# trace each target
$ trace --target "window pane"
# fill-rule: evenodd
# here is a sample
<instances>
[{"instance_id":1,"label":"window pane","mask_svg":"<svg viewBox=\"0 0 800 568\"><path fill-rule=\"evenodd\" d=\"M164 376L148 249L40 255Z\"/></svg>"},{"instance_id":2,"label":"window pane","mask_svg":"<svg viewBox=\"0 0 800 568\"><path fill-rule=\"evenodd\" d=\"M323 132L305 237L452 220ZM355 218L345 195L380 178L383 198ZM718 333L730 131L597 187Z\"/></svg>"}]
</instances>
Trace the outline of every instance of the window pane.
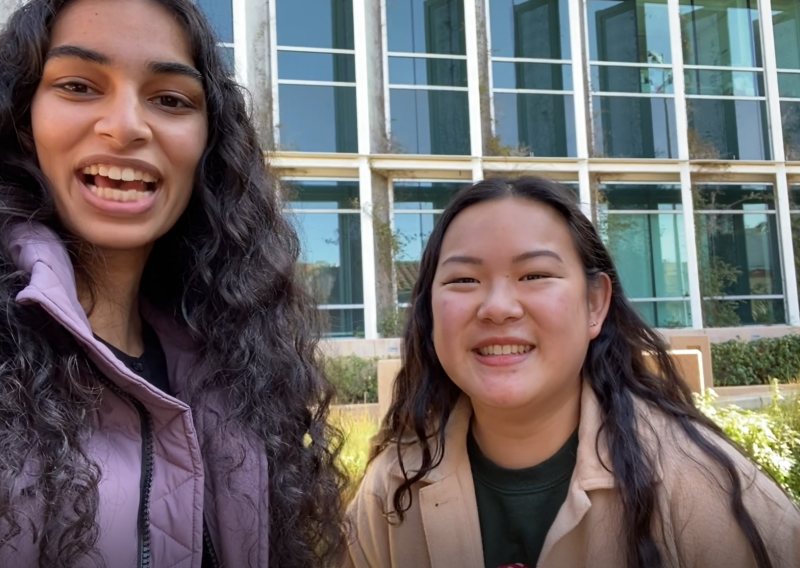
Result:
<instances>
[{"instance_id":1,"label":"window pane","mask_svg":"<svg viewBox=\"0 0 800 568\"><path fill-rule=\"evenodd\" d=\"M235 51L233 47L218 46L218 49L223 61L227 68L229 73L233 74L235 70Z\"/></svg>"},{"instance_id":2,"label":"window pane","mask_svg":"<svg viewBox=\"0 0 800 568\"><path fill-rule=\"evenodd\" d=\"M594 146L594 154L599 157L640 158L651 158L670 159L678 157L675 118L674 101L668 97L650 98L601 96L593 98Z\"/></svg>"},{"instance_id":3,"label":"window pane","mask_svg":"<svg viewBox=\"0 0 800 568\"><path fill-rule=\"evenodd\" d=\"M779 94L781 97L800 98L800 74L779 73L778 78Z\"/></svg>"},{"instance_id":4,"label":"window pane","mask_svg":"<svg viewBox=\"0 0 800 568\"><path fill-rule=\"evenodd\" d=\"M279 79L324 81L347 82L355 82L354 55L344 54L309 53L285 51L278 51L278 57Z\"/></svg>"},{"instance_id":5,"label":"window pane","mask_svg":"<svg viewBox=\"0 0 800 568\"><path fill-rule=\"evenodd\" d=\"M461 182L394 182L394 208L410 210L443 210L452 198L465 184Z\"/></svg>"},{"instance_id":6,"label":"window pane","mask_svg":"<svg viewBox=\"0 0 800 568\"><path fill-rule=\"evenodd\" d=\"M775 310L776 303L772 301L745 302L725 301L717 299L726 296L783 295L775 213L765 214L697 214L699 270L706 325L713 327L762 323L783 323L783 309Z\"/></svg>"},{"instance_id":7,"label":"window pane","mask_svg":"<svg viewBox=\"0 0 800 568\"><path fill-rule=\"evenodd\" d=\"M356 108L355 87L310 86L304 85L279 85L280 105L280 141L281 149L288 151L331 152L357 152Z\"/></svg>"},{"instance_id":8,"label":"window pane","mask_svg":"<svg viewBox=\"0 0 800 568\"><path fill-rule=\"evenodd\" d=\"M573 97L569 95L494 93L496 133L501 148L494 149L494 153L501 155L562 157L573 157L577 155L575 133Z\"/></svg>"},{"instance_id":9,"label":"window pane","mask_svg":"<svg viewBox=\"0 0 800 568\"><path fill-rule=\"evenodd\" d=\"M494 88L521 89L566 90L573 90L571 65L561 64L516 63L508 62L492 62L492 79Z\"/></svg>"},{"instance_id":10,"label":"window pane","mask_svg":"<svg viewBox=\"0 0 800 568\"><path fill-rule=\"evenodd\" d=\"M697 99L689 99L687 103L689 130L689 144L690 156L694 159L756 160L771 160L766 102L759 101Z\"/></svg>"},{"instance_id":11,"label":"window pane","mask_svg":"<svg viewBox=\"0 0 800 568\"><path fill-rule=\"evenodd\" d=\"M310 47L344 49L354 49L352 0L276 0L277 45L286 46Z\"/></svg>"},{"instance_id":12,"label":"window pane","mask_svg":"<svg viewBox=\"0 0 800 568\"><path fill-rule=\"evenodd\" d=\"M359 209L359 183L355 181L303 181L290 180L282 182L281 190L286 207L294 209Z\"/></svg>"},{"instance_id":13,"label":"window pane","mask_svg":"<svg viewBox=\"0 0 800 568\"><path fill-rule=\"evenodd\" d=\"M603 205L610 210L682 210L681 190L679 185L656 185L622 184L602 184L599 188Z\"/></svg>"},{"instance_id":14,"label":"window pane","mask_svg":"<svg viewBox=\"0 0 800 568\"><path fill-rule=\"evenodd\" d=\"M590 58L595 61L609 61L643 63L671 63L671 55L667 1L617 0L587 0L587 22L589 29Z\"/></svg>"},{"instance_id":15,"label":"window pane","mask_svg":"<svg viewBox=\"0 0 800 568\"><path fill-rule=\"evenodd\" d=\"M647 323L653 327L666 328L676 328L689 327L691 324L691 309L689 301L683 302L633 302L632 305Z\"/></svg>"},{"instance_id":16,"label":"window pane","mask_svg":"<svg viewBox=\"0 0 800 568\"><path fill-rule=\"evenodd\" d=\"M757 0L680 0L682 43L685 63L691 65L702 65L744 67L761 67L760 28Z\"/></svg>"},{"instance_id":17,"label":"window pane","mask_svg":"<svg viewBox=\"0 0 800 568\"><path fill-rule=\"evenodd\" d=\"M593 91L656 94L670 94L674 92L672 70L660 68L646 68L599 66L591 66L591 87Z\"/></svg>"},{"instance_id":18,"label":"window pane","mask_svg":"<svg viewBox=\"0 0 800 568\"><path fill-rule=\"evenodd\" d=\"M686 261L685 234L682 214L609 214L599 222L600 233L615 262L620 280L627 295L632 298L679 298L688 296L688 266Z\"/></svg>"},{"instance_id":19,"label":"window pane","mask_svg":"<svg viewBox=\"0 0 800 568\"><path fill-rule=\"evenodd\" d=\"M722 69L718 70L703 70L691 69L685 71L686 94L733 96L765 96L762 72L733 72Z\"/></svg>"},{"instance_id":20,"label":"window pane","mask_svg":"<svg viewBox=\"0 0 800 568\"><path fill-rule=\"evenodd\" d=\"M694 187L695 207L698 211L707 210L748 210L763 211L775 209L775 196L773 186L768 184L724 185L700 184Z\"/></svg>"},{"instance_id":21,"label":"window pane","mask_svg":"<svg viewBox=\"0 0 800 568\"><path fill-rule=\"evenodd\" d=\"M493 0L487 3L490 9L492 52L492 56L548 59L571 59L569 36L569 12L567 0Z\"/></svg>"},{"instance_id":22,"label":"window pane","mask_svg":"<svg viewBox=\"0 0 800 568\"><path fill-rule=\"evenodd\" d=\"M298 266L302 279L318 304L359 304L363 302L361 255L361 241L360 214L324 214L304 213L290 215L302 242L301 258Z\"/></svg>"},{"instance_id":23,"label":"window pane","mask_svg":"<svg viewBox=\"0 0 800 568\"><path fill-rule=\"evenodd\" d=\"M329 337L363 337L365 328L364 323L364 309L350 309L326 310L319 310L318 317L320 318L324 336Z\"/></svg>"},{"instance_id":24,"label":"window pane","mask_svg":"<svg viewBox=\"0 0 800 568\"><path fill-rule=\"evenodd\" d=\"M800 102L784 101L780 103L781 109L783 133L786 157L787 160L796 161L800 160Z\"/></svg>"},{"instance_id":25,"label":"window pane","mask_svg":"<svg viewBox=\"0 0 800 568\"><path fill-rule=\"evenodd\" d=\"M400 89L390 89L391 113L391 133L393 142L399 147L401 153L466 155L470 154L470 131L468 107L468 93L460 91L435 91Z\"/></svg>"},{"instance_id":26,"label":"window pane","mask_svg":"<svg viewBox=\"0 0 800 568\"><path fill-rule=\"evenodd\" d=\"M399 52L465 55L465 38L463 0L386 0L388 51Z\"/></svg>"},{"instance_id":27,"label":"window pane","mask_svg":"<svg viewBox=\"0 0 800 568\"><path fill-rule=\"evenodd\" d=\"M774 0L771 4L773 16L773 25L777 64L777 68L790 69L800 69L800 4L795 0Z\"/></svg>"},{"instance_id":28,"label":"window pane","mask_svg":"<svg viewBox=\"0 0 800 568\"><path fill-rule=\"evenodd\" d=\"M395 236L398 242L399 251L396 256L395 268L397 276L398 296L398 302L405 303L409 301L413 287L417 279L421 257L433 228L440 218L439 214L403 214L394 215Z\"/></svg>"},{"instance_id":29,"label":"window pane","mask_svg":"<svg viewBox=\"0 0 800 568\"><path fill-rule=\"evenodd\" d=\"M467 87L467 81L466 60L412 58L405 57L389 57L389 80L391 84L448 86Z\"/></svg>"},{"instance_id":30,"label":"window pane","mask_svg":"<svg viewBox=\"0 0 800 568\"><path fill-rule=\"evenodd\" d=\"M233 28L232 0L197 0L197 4L207 17L211 23L218 36L220 41L224 43L233 43L234 39Z\"/></svg>"}]
</instances>

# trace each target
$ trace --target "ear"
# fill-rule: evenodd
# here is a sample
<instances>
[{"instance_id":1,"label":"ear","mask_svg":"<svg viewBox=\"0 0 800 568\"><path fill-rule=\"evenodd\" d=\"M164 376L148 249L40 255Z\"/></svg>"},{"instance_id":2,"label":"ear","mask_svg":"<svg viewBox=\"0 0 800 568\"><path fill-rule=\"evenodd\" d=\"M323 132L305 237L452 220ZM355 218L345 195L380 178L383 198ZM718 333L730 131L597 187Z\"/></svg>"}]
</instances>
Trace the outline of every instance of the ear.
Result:
<instances>
[{"instance_id":1,"label":"ear","mask_svg":"<svg viewBox=\"0 0 800 568\"><path fill-rule=\"evenodd\" d=\"M589 283L588 294L588 312L589 320L588 322L590 339L595 339L599 334L609 309L611 300L612 286L611 280L607 274L601 273L594 282Z\"/></svg>"}]
</instances>

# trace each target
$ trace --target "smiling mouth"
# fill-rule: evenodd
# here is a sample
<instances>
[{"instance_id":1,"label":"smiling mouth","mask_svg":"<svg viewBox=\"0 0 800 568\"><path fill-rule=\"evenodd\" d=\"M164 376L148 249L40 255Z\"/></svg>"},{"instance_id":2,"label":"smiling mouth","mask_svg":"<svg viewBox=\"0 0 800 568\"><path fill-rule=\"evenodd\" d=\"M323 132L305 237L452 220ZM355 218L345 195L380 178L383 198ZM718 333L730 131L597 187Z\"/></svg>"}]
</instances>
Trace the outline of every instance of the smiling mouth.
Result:
<instances>
[{"instance_id":1,"label":"smiling mouth","mask_svg":"<svg viewBox=\"0 0 800 568\"><path fill-rule=\"evenodd\" d=\"M78 175L90 191L95 195L105 200L121 202L135 202L150 198L160 187L161 181L150 174L133 168L127 167L109 166L100 164L86 167Z\"/></svg>"},{"instance_id":2,"label":"smiling mouth","mask_svg":"<svg viewBox=\"0 0 800 568\"><path fill-rule=\"evenodd\" d=\"M480 348L476 350L481 356L495 356L515 354L523 354L531 351L533 347L530 345L493 345Z\"/></svg>"}]
</instances>

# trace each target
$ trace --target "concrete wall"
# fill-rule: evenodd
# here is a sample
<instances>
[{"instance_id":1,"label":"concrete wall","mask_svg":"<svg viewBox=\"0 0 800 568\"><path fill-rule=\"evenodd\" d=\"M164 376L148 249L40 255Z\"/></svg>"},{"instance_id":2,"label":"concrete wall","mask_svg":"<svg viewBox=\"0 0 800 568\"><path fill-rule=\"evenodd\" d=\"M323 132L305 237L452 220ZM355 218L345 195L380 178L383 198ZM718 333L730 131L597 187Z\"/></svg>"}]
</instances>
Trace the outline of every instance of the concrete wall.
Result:
<instances>
[{"instance_id":1,"label":"concrete wall","mask_svg":"<svg viewBox=\"0 0 800 568\"><path fill-rule=\"evenodd\" d=\"M0 0L0 26L4 24L7 20L12 12L21 4L20 0Z\"/></svg>"}]
</instances>

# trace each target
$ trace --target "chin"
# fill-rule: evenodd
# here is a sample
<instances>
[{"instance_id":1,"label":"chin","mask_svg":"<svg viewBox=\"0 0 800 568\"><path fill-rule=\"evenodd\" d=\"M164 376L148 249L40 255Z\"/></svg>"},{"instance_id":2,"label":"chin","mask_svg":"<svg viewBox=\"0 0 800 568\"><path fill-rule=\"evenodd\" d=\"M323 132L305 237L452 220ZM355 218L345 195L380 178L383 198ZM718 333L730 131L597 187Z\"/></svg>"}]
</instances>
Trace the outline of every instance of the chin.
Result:
<instances>
[{"instance_id":1,"label":"chin","mask_svg":"<svg viewBox=\"0 0 800 568\"><path fill-rule=\"evenodd\" d=\"M130 228L121 229L117 226L116 230L112 228L101 231L83 231L77 234L81 239L94 246L100 249L120 251L135 250L145 248L153 244L159 235L154 234L148 231Z\"/></svg>"}]
</instances>

